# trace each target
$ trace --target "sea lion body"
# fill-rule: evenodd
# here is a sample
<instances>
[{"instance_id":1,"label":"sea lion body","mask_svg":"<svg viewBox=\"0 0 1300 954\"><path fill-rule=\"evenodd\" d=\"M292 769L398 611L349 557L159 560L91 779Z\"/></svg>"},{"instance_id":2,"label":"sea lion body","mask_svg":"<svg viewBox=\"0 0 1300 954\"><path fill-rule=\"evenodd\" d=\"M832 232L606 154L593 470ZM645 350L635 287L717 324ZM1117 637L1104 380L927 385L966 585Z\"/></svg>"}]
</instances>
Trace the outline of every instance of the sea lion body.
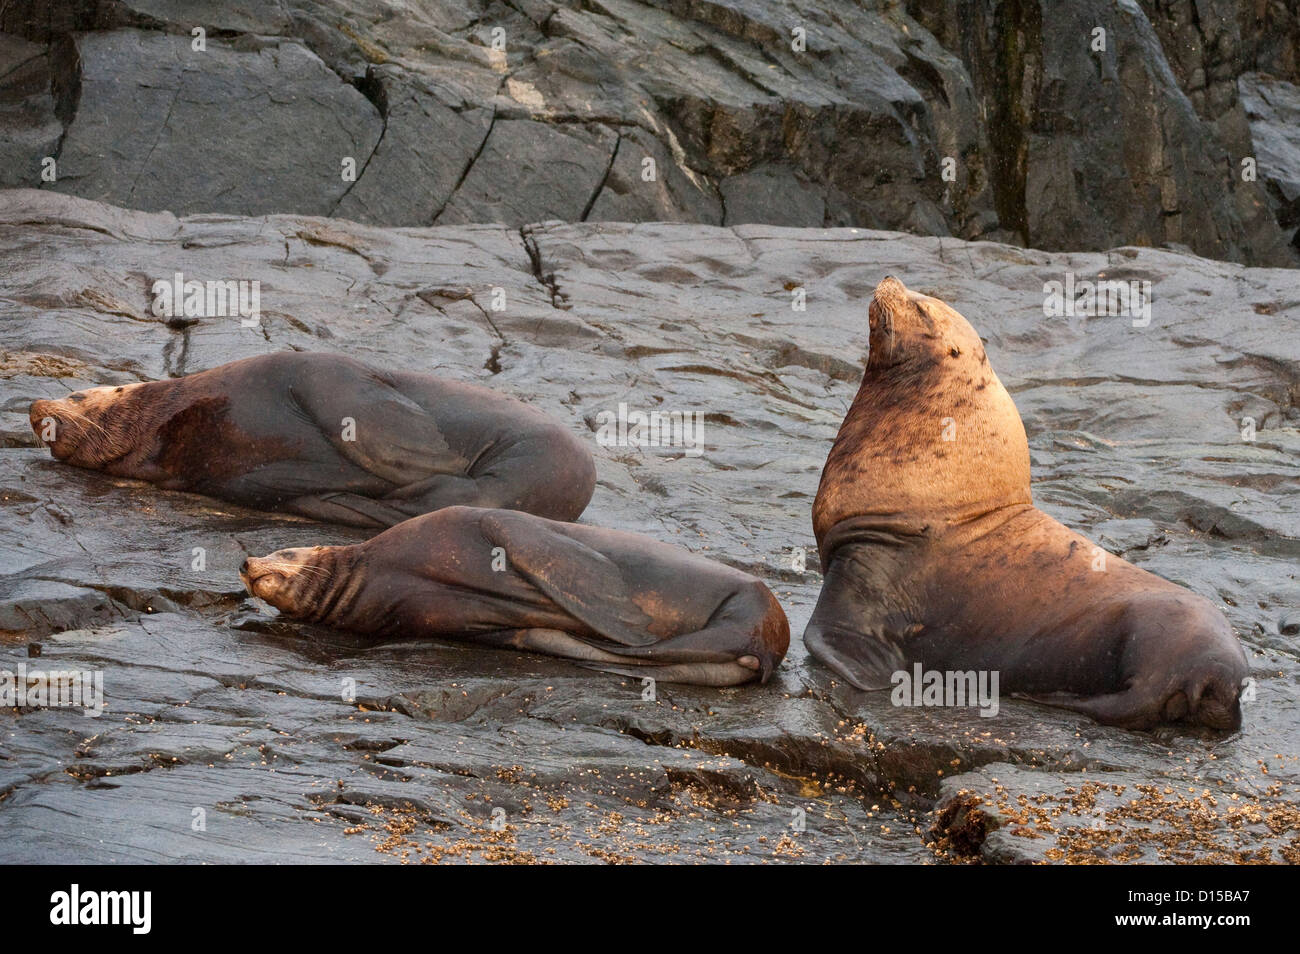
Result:
<instances>
[{"instance_id":1,"label":"sea lion body","mask_svg":"<svg viewBox=\"0 0 1300 954\"><path fill-rule=\"evenodd\" d=\"M768 677L788 648L789 628L783 611L767 587L745 573L637 534L545 519L518 512L456 506L407 521L355 546L287 549L245 562L240 574L250 592L292 617L378 637L446 637L561 656L617 672L704 685L730 685Z\"/></svg>"},{"instance_id":2,"label":"sea lion body","mask_svg":"<svg viewBox=\"0 0 1300 954\"><path fill-rule=\"evenodd\" d=\"M381 371L339 355L286 352L246 359L181 378L85 390L54 401L35 401L29 415L39 436L54 422L51 450L56 459L120 476L146 480L165 488L200 493L259 509L288 512L358 526L387 526L446 505L463 504L519 509L560 520L577 519L591 498L595 480L594 464L587 446L560 423L525 404L478 386L414 373Z\"/></svg>"},{"instance_id":3,"label":"sea lion body","mask_svg":"<svg viewBox=\"0 0 1300 954\"><path fill-rule=\"evenodd\" d=\"M962 316L938 300L910 292L890 277L878 286L870 311L870 353L864 378L826 463L814 508L814 526L826 578L804 637L810 652L860 689L889 688L894 673L919 663L926 671L998 671L1001 690L1087 713L1101 722L1137 728L1184 720L1223 729L1240 724L1239 691L1248 672L1244 653L1224 615L1208 600L1109 554L1032 506L1027 439L1015 405L988 363L981 340Z\"/></svg>"}]
</instances>

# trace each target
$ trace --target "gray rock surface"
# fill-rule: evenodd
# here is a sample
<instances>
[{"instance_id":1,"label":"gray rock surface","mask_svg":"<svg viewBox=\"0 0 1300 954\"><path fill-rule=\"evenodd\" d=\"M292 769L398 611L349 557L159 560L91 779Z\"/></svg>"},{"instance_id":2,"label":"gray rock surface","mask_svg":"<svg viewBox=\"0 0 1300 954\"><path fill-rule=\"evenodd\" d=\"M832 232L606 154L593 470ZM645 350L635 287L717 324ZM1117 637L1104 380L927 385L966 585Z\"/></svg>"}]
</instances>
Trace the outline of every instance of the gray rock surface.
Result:
<instances>
[{"instance_id":1,"label":"gray rock surface","mask_svg":"<svg viewBox=\"0 0 1300 954\"><path fill-rule=\"evenodd\" d=\"M110 861L1006 861L1243 859L1294 860L1298 846L1300 566L1300 289L1294 271L1247 268L1149 248L1066 254L879 231L678 224L383 228L305 216L187 216L133 212L47 191L0 191L0 508L0 668L101 669L107 708L97 721L67 708L0 709L0 860ZM723 690L662 686L650 701L640 685L538 657L426 641L367 644L347 635L278 620L244 594L236 572L242 557L289 545L359 540L359 531L268 515L62 466L35 445L25 417L29 401L85 386L162 378L277 349L335 350L379 364L476 380L528 400L592 436L601 482L584 520L672 541L765 578L801 634L820 586L809 514L822 462L856 387L867 346L866 301L887 273L953 303L979 330L1027 425L1038 505L1132 561L1215 600L1243 638L1256 682L1241 732L1227 737L1111 730L1070 714L1004 698L994 719L970 710L905 709L837 684L807 657L799 637L769 686ZM149 313L151 282L179 271L191 278L260 280L261 326L216 317L169 324ZM1044 318L1043 285L1067 273L1152 281L1152 320ZM596 444L597 416L626 402L632 409L705 413L706 453ZM1183 845L1174 814L1196 812L1196 840ZM1042 800L1043 816L1027 817L1020 798Z\"/></svg>"},{"instance_id":2,"label":"gray rock surface","mask_svg":"<svg viewBox=\"0 0 1300 954\"><path fill-rule=\"evenodd\" d=\"M203 53L194 52L185 37L124 30L77 36L75 43L80 72L77 118L68 128L60 150L57 189L150 211L197 212L232 208L251 215L290 208L319 215L331 212L349 189L341 171L345 158L351 158L361 175L384 130L380 113L356 88L342 82L308 48L293 42L254 44L251 50L216 42ZM138 63L138 69L124 77L122 63Z\"/></svg>"},{"instance_id":3,"label":"gray rock surface","mask_svg":"<svg viewBox=\"0 0 1300 954\"><path fill-rule=\"evenodd\" d=\"M1290 229L1293 245L1300 230L1300 86L1260 74L1245 74L1240 80L1241 101L1251 126L1260 179L1265 182L1276 220L1285 229Z\"/></svg>"},{"instance_id":4,"label":"gray rock surface","mask_svg":"<svg viewBox=\"0 0 1300 954\"><path fill-rule=\"evenodd\" d=\"M261 0L233 5L202 0L12 0L0 14L0 150L3 184L41 187L151 211L328 214L378 225L497 223L518 227L543 218L885 228L1054 249L1101 249L1125 244L1186 247L1206 256L1263 265L1300 265L1292 232L1262 183L1242 181L1238 163L1279 128L1272 120L1247 119L1237 78L1257 72L1300 84L1300 20L1283 0L1244 4L1229 0L1075 0L873 0L854 4L811 0L434 0L397 6L349 0ZM39 179L45 157L60 160L56 183ZM342 179L343 158L355 159L357 180ZM1091 49L1096 28L1106 30L1106 50ZM205 30L206 50L193 50L193 30Z\"/></svg>"},{"instance_id":5,"label":"gray rock surface","mask_svg":"<svg viewBox=\"0 0 1300 954\"><path fill-rule=\"evenodd\" d=\"M28 42L9 34L0 34L0 131L0 186L9 187L35 184L40 174L40 158L56 154L63 127L55 115L47 46Z\"/></svg>"}]
</instances>

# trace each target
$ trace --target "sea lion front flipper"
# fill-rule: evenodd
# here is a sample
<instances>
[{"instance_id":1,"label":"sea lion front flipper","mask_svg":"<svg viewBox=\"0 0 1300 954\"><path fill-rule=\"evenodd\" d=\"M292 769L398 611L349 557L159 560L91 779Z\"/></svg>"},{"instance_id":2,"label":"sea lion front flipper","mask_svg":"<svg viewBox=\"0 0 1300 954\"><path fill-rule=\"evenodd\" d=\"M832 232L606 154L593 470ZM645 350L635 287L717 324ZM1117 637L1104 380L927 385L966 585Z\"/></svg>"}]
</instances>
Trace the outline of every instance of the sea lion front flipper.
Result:
<instances>
[{"instance_id":1,"label":"sea lion front flipper","mask_svg":"<svg viewBox=\"0 0 1300 954\"><path fill-rule=\"evenodd\" d=\"M853 559L838 555L833 557L825 575L819 599L804 633L804 643L812 655L860 690L890 689L892 674L906 667L906 658L900 641L892 635L877 597L864 586L861 569Z\"/></svg>"},{"instance_id":2,"label":"sea lion front flipper","mask_svg":"<svg viewBox=\"0 0 1300 954\"><path fill-rule=\"evenodd\" d=\"M284 508L294 513L322 521L362 527L390 527L409 519L411 515L380 502L360 495L344 492L298 497L286 502Z\"/></svg>"},{"instance_id":3,"label":"sea lion front flipper","mask_svg":"<svg viewBox=\"0 0 1300 954\"><path fill-rule=\"evenodd\" d=\"M471 462L452 450L432 414L378 377L368 375L360 392L342 388L313 387L309 389L291 388L291 394L304 414L348 461L368 472L401 487L440 473L463 474Z\"/></svg>"},{"instance_id":4,"label":"sea lion front flipper","mask_svg":"<svg viewBox=\"0 0 1300 954\"><path fill-rule=\"evenodd\" d=\"M503 548L510 566L565 611L607 639L626 646L647 646L659 640L646 629L653 620L633 600L619 567L599 552L531 517L506 511L497 511L483 515L481 522L482 531L490 543Z\"/></svg>"}]
</instances>

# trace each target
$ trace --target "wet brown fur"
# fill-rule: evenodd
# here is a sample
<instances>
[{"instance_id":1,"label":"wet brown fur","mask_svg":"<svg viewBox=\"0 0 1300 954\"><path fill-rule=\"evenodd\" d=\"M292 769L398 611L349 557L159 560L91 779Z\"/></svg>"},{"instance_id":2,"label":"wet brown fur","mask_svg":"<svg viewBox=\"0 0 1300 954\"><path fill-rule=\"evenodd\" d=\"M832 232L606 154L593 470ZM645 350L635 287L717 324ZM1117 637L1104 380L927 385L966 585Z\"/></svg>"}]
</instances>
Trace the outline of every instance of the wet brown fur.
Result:
<instances>
[{"instance_id":1,"label":"wet brown fur","mask_svg":"<svg viewBox=\"0 0 1300 954\"><path fill-rule=\"evenodd\" d=\"M250 557L241 573L248 590L292 617L380 637L443 637L550 654L671 681L721 686L768 678L789 647L789 624L778 601L758 579L676 547L630 533L548 520L519 512L451 506L405 522L359 545L281 550L264 558ZM499 547L505 561L499 570L492 565Z\"/></svg>"},{"instance_id":2,"label":"wet brown fur","mask_svg":"<svg viewBox=\"0 0 1300 954\"><path fill-rule=\"evenodd\" d=\"M156 455L157 465L171 478L166 485L173 489L199 489L212 482L232 477L264 465L297 456L301 443L274 438L251 438L230 421L228 396L208 396L199 398L169 416L158 430L157 439L159 450Z\"/></svg>"},{"instance_id":3,"label":"wet brown fur","mask_svg":"<svg viewBox=\"0 0 1300 954\"><path fill-rule=\"evenodd\" d=\"M88 389L57 400L35 401L29 410L32 428L43 437L47 418L56 421L50 448L55 458L73 465L153 482L167 489L194 491L249 506L363 526L389 526L416 515L454 504L509 507L567 521L579 517L596 486L594 463L587 445L560 423L533 407L481 387L412 373L378 370L340 355L282 352L246 359L177 379ZM353 418L352 434L344 437L340 422Z\"/></svg>"}]
</instances>

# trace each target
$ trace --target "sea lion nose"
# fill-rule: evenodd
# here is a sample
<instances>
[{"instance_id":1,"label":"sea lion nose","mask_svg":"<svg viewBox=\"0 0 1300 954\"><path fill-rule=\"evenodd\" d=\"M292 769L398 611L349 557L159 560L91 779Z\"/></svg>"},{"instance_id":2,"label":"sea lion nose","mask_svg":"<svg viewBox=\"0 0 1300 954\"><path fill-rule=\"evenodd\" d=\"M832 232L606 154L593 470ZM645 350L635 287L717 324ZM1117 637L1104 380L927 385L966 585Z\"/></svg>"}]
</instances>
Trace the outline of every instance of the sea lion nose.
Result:
<instances>
[{"instance_id":1,"label":"sea lion nose","mask_svg":"<svg viewBox=\"0 0 1300 954\"><path fill-rule=\"evenodd\" d=\"M899 299L905 299L907 295L907 290L904 284L893 275L887 275L879 282L875 289L873 298L887 302Z\"/></svg>"},{"instance_id":2,"label":"sea lion nose","mask_svg":"<svg viewBox=\"0 0 1300 954\"><path fill-rule=\"evenodd\" d=\"M243 575L247 575L249 571L249 560L246 558L242 563L240 569L240 573Z\"/></svg>"}]
</instances>

